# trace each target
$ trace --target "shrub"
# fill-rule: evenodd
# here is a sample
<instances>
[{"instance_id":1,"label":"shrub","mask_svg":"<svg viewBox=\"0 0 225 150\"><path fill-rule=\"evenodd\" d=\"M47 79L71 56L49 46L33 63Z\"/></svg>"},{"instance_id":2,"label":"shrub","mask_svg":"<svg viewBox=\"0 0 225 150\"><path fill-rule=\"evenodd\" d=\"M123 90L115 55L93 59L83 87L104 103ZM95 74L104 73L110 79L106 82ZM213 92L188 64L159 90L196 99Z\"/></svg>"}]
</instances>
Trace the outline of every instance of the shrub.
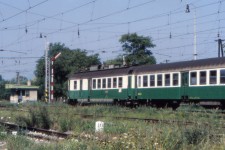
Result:
<instances>
[{"instance_id":1,"label":"shrub","mask_svg":"<svg viewBox=\"0 0 225 150\"><path fill-rule=\"evenodd\" d=\"M60 118L59 122L61 131L65 132L72 129L73 121L74 120L70 119L63 117L64 118Z\"/></svg>"},{"instance_id":2,"label":"shrub","mask_svg":"<svg viewBox=\"0 0 225 150\"><path fill-rule=\"evenodd\" d=\"M23 126L40 127L40 128L49 129L51 125L51 121L50 118L49 113L46 107L42 106L41 108L40 106L38 110L33 109L29 109L29 113L28 117L20 116L16 117L16 123Z\"/></svg>"},{"instance_id":3,"label":"shrub","mask_svg":"<svg viewBox=\"0 0 225 150\"><path fill-rule=\"evenodd\" d=\"M206 140L206 139L209 135L208 131L207 131L203 129L197 128L193 128L195 129L186 129L184 132L184 136L183 134L185 142L187 142L187 144L194 144L194 145L198 144L203 141Z\"/></svg>"},{"instance_id":4,"label":"shrub","mask_svg":"<svg viewBox=\"0 0 225 150\"><path fill-rule=\"evenodd\" d=\"M39 112L41 124L41 127L45 129L49 129L51 125L51 122L49 114L47 109L45 108L47 107L40 107Z\"/></svg>"}]
</instances>

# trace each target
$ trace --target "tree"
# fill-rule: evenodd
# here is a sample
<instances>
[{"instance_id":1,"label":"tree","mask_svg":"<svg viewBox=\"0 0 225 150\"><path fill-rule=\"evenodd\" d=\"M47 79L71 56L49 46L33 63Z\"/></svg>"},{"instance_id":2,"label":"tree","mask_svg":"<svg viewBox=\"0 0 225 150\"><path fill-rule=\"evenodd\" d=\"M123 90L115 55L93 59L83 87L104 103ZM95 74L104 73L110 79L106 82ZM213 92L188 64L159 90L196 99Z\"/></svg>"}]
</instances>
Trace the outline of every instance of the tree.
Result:
<instances>
[{"instance_id":1,"label":"tree","mask_svg":"<svg viewBox=\"0 0 225 150\"><path fill-rule=\"evenodd\" d=\"M5 88L4 87L4 81L1 75L0 76L0 101L3 97Z\"/></svg>"},{"instance_id":2,"label":"tree","mask_svg":"<svg viewBox=\"0 0 225 150\"><path fill-rule=\"evenodd\" d=\"M9 98L9 94L7 90L5 88L5 84L8 82L4 80L0 74L0 100L4 99L8 99Z\"/></svg>"},{"instance_id":3,"label":"tree","mask_svg":"<svg viewBox=\"0 0 225 150\"><path fill-rule=\"evenodd\" d=\"M119 64L123 64L123 56L119 55L114 59L108 60L103 63L106 65L112 65Z\"/></svg>"},{"instance_id":4,"label":"tree","mask_svg":"<svg viewBox=\"0 0 225 150\"><path fill-rule=\"evenodd\" d=\"M125 55L125 60L127 65L138 64L154 64L156 63L156 59L155 58L152 54L151 50L148 48L154 48L155 46L152 42L151 38L149 37L140 36L135 33L131 33L133 34L125 34L121 36L120 40L119 40L122 45L123 51L125 52L124 57Z\"/></svg>"},{"instance_id":5,"label":"tree","mask_svg":"<svg viewBox=\"0 0 225 150\"><path fill-rule=\"evenodd\" d=\"M25 83L26 85L28 80L27 77L23 76L19 76L19 83L24 85ZM10 82L10 83L15 84L17 84L17 78L12 78Z\"/></svg>"},{"instance_id":6,"label":"tree","mask_svg":"<svg viewBox=\"0 0 225 150\"><path fill-rule=\"evenodd\" d=\"M62 97L66 97L67 91L67 82L69 74L76 73L74 72L84 71L88 69L91 65L95 65L100 64L100 60L98 55L96 54L88 56L87 57L87 52L84 50L79 49L71 50L68 48L64 46L66 45L59 43L53 43L55 44L50 44L50 48L49 52L48 57L51 58L60 52L61 52L60 58L59 56L54 63L54 96L57 98ZM45 62L44 57L43 57L38 60L38 61L35 72L36 80L36 85L40 86L39 96L42 96L43 94L45 82Z\"/></svg>"}]
</instances>

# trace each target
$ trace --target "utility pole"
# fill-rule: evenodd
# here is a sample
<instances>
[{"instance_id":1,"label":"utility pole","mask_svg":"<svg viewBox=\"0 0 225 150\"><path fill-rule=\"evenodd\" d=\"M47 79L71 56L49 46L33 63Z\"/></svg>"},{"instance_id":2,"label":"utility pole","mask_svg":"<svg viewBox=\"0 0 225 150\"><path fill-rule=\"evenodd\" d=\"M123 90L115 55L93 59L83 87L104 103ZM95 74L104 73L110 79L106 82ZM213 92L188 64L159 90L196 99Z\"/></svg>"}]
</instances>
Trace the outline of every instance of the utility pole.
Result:
<instances>
[{"instance_id":1,"label":"utility pole","mask_svg":"<svg viewBox=\"0 0 225 150\"><path fill-rule=\"evenodd\" d=\"M20 85L19 72L15 72L17 73L17 85Z\"/></svg>"},{"instance_id":2,"label":"utility pole","mask_svg":"<svg viewBox=\"0 0 225 150\"><path fill-rule=\"evenodd\" d=\"M61 52L59 53L53 57L51 59L51 81L50 85L51 85L50 89L50 93L51 97L50 95L50 101L53 102L54 100L54 63L57 58L61 55Z\"/></svg>"},{"instance_id":3,"label":"utility pole","mask_svg":"<svg viewBox=\"0 0 225 150\"><path fill-rule=\"evenodd\" d=\"M48 42L45 42L45 102L48 102L49 100L48 96L49 92L48 94L49 84L49 66L48 63L49 65L48 61L49 63L48 58L49 44Z\"/></svg>"},{"instance_id":4,"label":"utility pole","mask_svg":"<svg viewBox=\"0 0 225 150\"><path fill-rule=\"evenodd\" d=\"M214 41L218 42L218 57L224 57L224 53L223 48L224 46L222 42L225 41L225 40L223 40L219 38L219 39ZM221 55L220 56L220 54L221 54Z\"/></svg>"},{"instance_id":5,"label":"utility pole","mask_svg":"<svg viewBox=\"0 0 225 150\"><path fill-rule=\"evenodd\" d=\"M196 28L197 24L196 17L196 7L192 4L187 4L186 7L186 11L184 12L189 13L190 13L190 5L194 7L194 48L193 52L194 60L198 59L197 58L197 33Z\"/></svg>"}]
</instances>

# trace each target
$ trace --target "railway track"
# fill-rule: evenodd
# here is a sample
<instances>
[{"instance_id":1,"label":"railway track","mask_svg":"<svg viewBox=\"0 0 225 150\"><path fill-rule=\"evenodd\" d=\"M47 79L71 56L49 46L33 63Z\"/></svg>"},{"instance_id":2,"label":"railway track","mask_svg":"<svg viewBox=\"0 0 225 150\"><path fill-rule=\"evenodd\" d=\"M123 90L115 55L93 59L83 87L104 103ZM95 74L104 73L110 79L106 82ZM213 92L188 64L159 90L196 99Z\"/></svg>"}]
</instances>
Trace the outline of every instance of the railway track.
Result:
<instances>
[{"instance_id":1,"label":"railway track","mask_svg":"<svg viewBox=\"0 0 225 150\"><path fill-rule=\"evenodd\" d=\"M77 116L81 116L83 118L110 118L122 120L135 120L148 122L153 123L158 123L171 124L186 125L190 125L199 124L197 123L192 121L188 121L172 120L155 119L151 118L143 118L129 117L111 116L98 115L84 114L74 113L73 115ZM38 131L43 132L50 132L50 134L54 135L54 134L60 137L60 134L62 133L59 133L52 131L41 129L29 127L30 128L24 127L30 130ZM200 111L196 110L192 111L186 110L183 112L191 112L204 113L206 114L215 113L207 110L205 111ZM218 111L220 112L215 112L221 115L222 114L221 118L224 118L225 116L224 117L225 112L223 111ZM28 112L28 110L24 109L16 109L16 112L17 111L21 111ZM1 107L0 110L2 109L9 110L13 110L10 108ZM202 123L206 126L210 126L210 124L208 123ZM62 113L56 113L59 114L64 114ZM15 109L13 109L14 110L15 112ZM225 127L221 127L224 128L225 128ZM0 123L1 125L1 121ZM24 128L23 126L22 128ZM62 135L63 137L63 134Z\"/></svg>"},{"instance_id":2,"label":"railway track","mask_svg":"<svg viewBox=\"0 0 225 150\"><path fill-rule=\"evenodd\" d=\"M29 136L29 137L41 139L50 140L59 140L69 138L70 136L74 136L72 134L64 133L56 131L48 130L39 128L29 127L21 126L16 124L5 122L1 122L0 120L0 125L5 127L8 129L6 130L13 131L24 131L25 135Z\"/></svg>"}]
</instances>

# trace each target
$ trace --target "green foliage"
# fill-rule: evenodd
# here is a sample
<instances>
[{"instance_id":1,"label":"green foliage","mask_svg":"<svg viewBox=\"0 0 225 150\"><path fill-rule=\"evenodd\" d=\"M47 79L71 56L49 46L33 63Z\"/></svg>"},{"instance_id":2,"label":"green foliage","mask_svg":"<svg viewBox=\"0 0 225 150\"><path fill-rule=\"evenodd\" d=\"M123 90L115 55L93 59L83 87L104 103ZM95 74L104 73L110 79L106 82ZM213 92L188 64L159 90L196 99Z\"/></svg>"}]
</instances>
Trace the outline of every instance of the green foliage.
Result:
<instances>
[{"instance_id":1,"label":"green foliage","mask_svg":"<svg viewBox=\"0 0 225 150\"><path fill-rule=\"evenodd\" d=\"M14 150L24 150L24 148L26 148L31 147L33 143L25 137L21 136L9 136L7 140L7 149Z\"/></svg>"},{"instance_id":2,"label":"green foliage","mask_svg":"<svg viewBox=\"0 0 225 150\"><path fill-rule=\"evenodd\" d=\"M61 52L60 58L59 56L54 63L54 70L55 68L54 75L54 83L55 81L54 87L54 91L56 99L62 97L66 97L67 91L67 80L69 75L75 72L83 71L90 67L91 65L95 65L100 64L100 60L98 55L97 54L91 55L88 56L86 51L84 50L78 49L72 50L68 48L63 44L59 43L53 43L55 44L50 44L49 57L50 58L54 57L56 55L60 52ZM38 61L35 72L36 80L36 85L40 86L39 96L42 96L44 91L45 71L45 62L44 57L43 57L38 60Z\"/></svg>"},{"instance_id":3,"label":"green foliage","mask_svg":"<svg viewBox=\"0 0 225 150\"><path fill-rule=\"evenodd\" d=\"M4 99L8 99L9 97L9 90L8 92L5 88L5 84L8 82L4 80L0 74L0 100Z\"/></svg>"},{"instance_id":4,"label":"green foliage","mask_svg":"<svg viewBox=\"0 0 225 150\"><path fill-rule=\"evenodd\" d=\"M27 116L20 116L16 117L16 123L20 125L25 126L37 127L41 128L48 129L50 128L52 123L50 117L49 113L46 107L45 106L41 106L37 109L30 109L29 111L29 115Z\"/></svg>"},{"instance_id":5,"label":"green foliage","mask_svg":"<svg viewBox=\"0 0 225 150\"><path fill-rule=\"evenodd\" d=\"M31 115L33 118L33 124L36 124L36 127L41 127L42 120L46 120L40 115L47 114L47 116L51 115L51 129L65 131L69 130L75 134L71 138L55 143L48 143L36 144L30 141L25 141L18 149L66 149L109 149L113 150L122 149L174 149L178 150L189 149L201 149L205 150L210 149L224 149L225 145L224 140L224 119L222 115L217 113L217 110L211 110L216 112L214 113L205 113L187 112L188 109L184 110L174 111L170 109L160 109L145 107L140 107L136 109L124 108L125 107L103 106L98 105L94 106L80 107L79 106L75 107L70 106L60 103L55 104L50 107L46 107L46 104L40 105L40 102L39 105L25 105L31 109L27 115L24 115L24 112L20 112L24 117L19 118L23 124L28 120L31 122ZM162 119L163 122L151 123L138 120L119 119L110 116L115 116L139 118L149 118ZM10 144L10 148L14 149L13 145L17 146L18 143L15 137L7 136L8 137L2 136L2 140L3 140ZM98 133L94 133L95 126L95 122L100 120L104 122L104 132ZM4 110L0 111L0 115L7 119L9 115ZM166 124L163 120L180 120L179 123L172 122ZM75 114L87 114L94 115L94 117L81 116ZM195 124L185 125L185 121L191 121L197 123ZM100 115L109 116L107 117L96 117ZM20 105L21 110L24 105ZM13 114L17 114L14 109ZM19 142L23 142L23 137ZM190 110L194 106L190 106Z\"/></svg>"},{"instance_id":6,"label":"green foliage","mask_svg":"<svg viewBox=\"0 0 225 150\"><path fill-rule=\"evenodd\" d=\"M2 141L6 139L7 137L7 135L6 132L7 134L6 129L4 126L0 126L0 140Z\"/></svg>"},{"instance_id":7,"label":"green foliage","mask_svg":"<svg viewBox=\"0 0 225 150\"><path fill-rule=\"evenodd\" d=\"M28 80L27 77L23 76L19 76L19 80L20 84L25 84L26 85ZM17 84L17 78L12 78L10 82L10 83L15 84Z\"/></svg>"},{"instance_id":8,"label":"green foliage","mask_svg":"<svg viewBox=\"0 0 225 150\"><path fill-rule=\"evenodd\" d=\"M50 118L49 113L46 107L40 107L39 114L40 112L40 118L41 126L40 127L45 129L49 129L51 125L51 121Z\"/></svg>"},{"instance_id":9,"label":"green foliage","mask_svg":"<svg viewBox=\"0 0 225 150\"><path fill-rule=\"evenodd\" d=\"M123 58L120 54L118 57L117 55L117 58L105 61L104 64L107 65L112 65L121 64L119 65L123 64Z\"/></svg>"},{"instance_id":10,"label":"green foliage","mask_svg":"<svg viewBox=\"0 0 225 150\"><path fill-rule=\"evenodd\" d=\"M64 132L68 131L72 129L74 123L73 119L65 117L61 117L59 121L60 126L60 130L63 132Z\"/></svg>"},{"instance_id":11,"label":"green foliage","mask_svg":"<svg viewBox=\"0 0 225 150\"><path fill-rule=\"evenodd\" d=\"M209 135L209 133L206 129L202 128L192 128L190 129L186 129L184 132L184 138L188 145L189 144L193 144L195 145L200 143L205 140L206 140Z\"/></svg>"},{"instance_id":12,"label":"green foliage","mask_svg":"<svg viewBox=\"0 0 225 150\"><path fill-rule=\"evenodd\" d=\"M125 58L126 62L128 65L137 64L155 64L156 62L155 58L152 54L151 50L148 49L150 48L154 48L155 46L152 42L151 38L149 37L140 36L135 33L123 34L119 41L122 43L122 47L126 57Z\"/></svg>"}]
</instances>

